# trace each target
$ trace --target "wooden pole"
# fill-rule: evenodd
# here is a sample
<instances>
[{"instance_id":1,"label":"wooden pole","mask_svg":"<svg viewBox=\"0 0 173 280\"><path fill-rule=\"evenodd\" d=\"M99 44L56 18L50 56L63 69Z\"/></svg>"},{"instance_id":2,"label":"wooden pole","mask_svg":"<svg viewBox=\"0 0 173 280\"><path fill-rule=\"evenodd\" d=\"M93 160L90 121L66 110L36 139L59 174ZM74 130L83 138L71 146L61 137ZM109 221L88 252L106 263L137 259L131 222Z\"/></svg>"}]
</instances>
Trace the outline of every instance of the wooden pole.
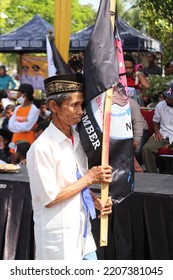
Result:
<instances>
[{"instance_id":1,"label":"wooden pole","mask_svg":"<svg viewBox=\"0 0 173 280\"><path fill-rule=\"evenodd\" d=\"M55 7L54 30L55 44L62 57L67 64L68 59L69 45L70 38L71 20L71 6L72 0L55 0L54 5Z\"/></svg>"},{"instance_id":2,"label":"wooden pole","mask_svg":"<svg viewBox=\"0 0 173 280\"><path fill-rule=\"evenodd\" d=\"M101 164L104 165L109 164L109 152L110 132L111 111L112 104L112 100L113 90L112 88L108 90L107 90L105 94L104 116L103 123L103 128L102 149L102 160ZM100 217L100 246L107 246L108 240L108 215L105 215ZM103 203L104 204L105 204L108 198L109 190L109 184L101 184L101 199ZM116 0L110 0L110 11L116 12L115 11ZM114 24L115 18L113 14L111 17L111 21L113 29L114 31Z\"/></svg>"}]
</instances>

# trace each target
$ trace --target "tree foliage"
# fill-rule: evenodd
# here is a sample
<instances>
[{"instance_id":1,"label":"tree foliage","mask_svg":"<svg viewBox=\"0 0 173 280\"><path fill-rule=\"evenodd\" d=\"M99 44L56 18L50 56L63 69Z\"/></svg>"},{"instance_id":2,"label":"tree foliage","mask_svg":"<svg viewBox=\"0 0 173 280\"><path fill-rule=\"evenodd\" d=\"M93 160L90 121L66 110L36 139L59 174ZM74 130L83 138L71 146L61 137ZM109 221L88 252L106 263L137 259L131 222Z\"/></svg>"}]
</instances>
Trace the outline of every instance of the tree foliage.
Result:
<instances>
[{"instance_id":1,"label":"tree foliage","mask_svg":"<svg viewBox=\"0 0 173 280\"><path fill-rule=\"evenodd\" d=\"M154 38L162 42L165 60L166 61L167 61L173 58L173 1L171 0L137 0L137 5L140 9L140 13L139 13L141 20L146 27L146 30L149 35Z\"/></svg>"},{"instance_id":2,"label":"tree foliage","mask_svg":"<svg viewBox=\"0 0 173 280\"><path fill-rule=\"evenodd\" d=\"M4 27L3 32L4 33L11 31L19 27L26 22L32 18L35 14L39 14L41 16L52 25L54 24L54 0L41 0L37 1L33 0L6 0L5 3L8 2L10 3L5 7L2 8L7 16L4 22L6 23ZM95 21L96 13L92 5L81 5L78 0L72 0L71 32L73 33L90 25Z\"/></svg>"}]
</instances>

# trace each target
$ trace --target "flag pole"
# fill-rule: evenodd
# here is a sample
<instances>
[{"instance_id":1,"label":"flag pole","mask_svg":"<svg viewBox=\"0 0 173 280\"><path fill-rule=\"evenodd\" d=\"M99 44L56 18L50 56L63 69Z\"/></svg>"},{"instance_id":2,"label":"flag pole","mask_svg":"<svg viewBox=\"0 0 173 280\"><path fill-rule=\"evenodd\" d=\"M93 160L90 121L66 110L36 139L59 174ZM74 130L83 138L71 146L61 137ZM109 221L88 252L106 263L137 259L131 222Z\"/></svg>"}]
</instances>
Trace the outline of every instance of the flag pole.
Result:
<instances>
[{"instance_id":1,"label":"flag pole","mask_svg":"<svg viewBox=\"0 0 173 280\"><path fill-rule=\"evenodd\" d=\"M54 15L55 13L54 22L54 30L55 44L61 55L64 61L67 63L68 59L69 45L70 36L71 20L71 10L72 0L54 0L54 6L55 10Z\"/></svg>"},{"instance_id":2,"label":"flag pole","mask_svg":"<svg viewBox=\"0 0 173 280\"><path fill-rule=\"evenodd\" d=\"M102 148L102 156L101 165L105 165L109 164L109 150L110 134L110 130L111 112L112 102L113 88L109 88L105 93L104 117L103 122L103 127ZM108 215L105 215L100 217L100 246L107 246L108 240ZM101 186L101 199L103 203L104 204L105 204L108 198L109 190L109 184L102 183ZM115 17L114 12L115 13L116 0L110 0L110 11L114 13L112 13L111 14L111 21L113 29L114 30Z\"/></svg>"}]
</instances>

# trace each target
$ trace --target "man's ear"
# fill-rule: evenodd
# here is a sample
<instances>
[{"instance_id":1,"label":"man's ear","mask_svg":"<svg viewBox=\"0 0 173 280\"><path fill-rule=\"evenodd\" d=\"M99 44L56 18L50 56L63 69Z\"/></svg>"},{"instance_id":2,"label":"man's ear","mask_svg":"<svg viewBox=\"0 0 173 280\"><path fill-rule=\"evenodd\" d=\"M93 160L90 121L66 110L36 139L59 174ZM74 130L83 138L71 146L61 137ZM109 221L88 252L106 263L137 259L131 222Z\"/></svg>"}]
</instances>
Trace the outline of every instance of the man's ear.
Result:
<instances>
[{"instance_id":1,"label":"man's ear","mask_svg":"<svg viewBox=\"0 0 173 280\"><path fill-rule=\"evenodd\" d=\"M52 113L56 113L57 112L57 108L58 106L54 100L50 100L48 104L48 106L50 110Z\"/></svg>"}]
</instances>

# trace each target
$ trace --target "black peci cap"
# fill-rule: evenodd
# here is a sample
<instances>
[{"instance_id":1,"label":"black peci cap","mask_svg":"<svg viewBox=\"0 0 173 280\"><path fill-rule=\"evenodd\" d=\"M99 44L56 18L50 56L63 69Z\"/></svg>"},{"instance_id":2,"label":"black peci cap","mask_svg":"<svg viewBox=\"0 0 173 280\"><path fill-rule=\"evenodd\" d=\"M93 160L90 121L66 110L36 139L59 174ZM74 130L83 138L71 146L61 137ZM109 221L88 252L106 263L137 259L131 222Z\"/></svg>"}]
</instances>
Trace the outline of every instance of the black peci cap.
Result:
<instances>
[{"instance_id":1,"label":"black peci cap","mask_svg":"<svg viewBox=\"0 0 173 280\"><path fill-rule=\"evenodd\" d=\"M47 97L55 94L59 94L63 93L74 92L78 91L83 92L83 75L80 73L68 73L66 74L58 75L47 78L44 81L45 86L45 90Z\"/></svg>"}]
</instances>

